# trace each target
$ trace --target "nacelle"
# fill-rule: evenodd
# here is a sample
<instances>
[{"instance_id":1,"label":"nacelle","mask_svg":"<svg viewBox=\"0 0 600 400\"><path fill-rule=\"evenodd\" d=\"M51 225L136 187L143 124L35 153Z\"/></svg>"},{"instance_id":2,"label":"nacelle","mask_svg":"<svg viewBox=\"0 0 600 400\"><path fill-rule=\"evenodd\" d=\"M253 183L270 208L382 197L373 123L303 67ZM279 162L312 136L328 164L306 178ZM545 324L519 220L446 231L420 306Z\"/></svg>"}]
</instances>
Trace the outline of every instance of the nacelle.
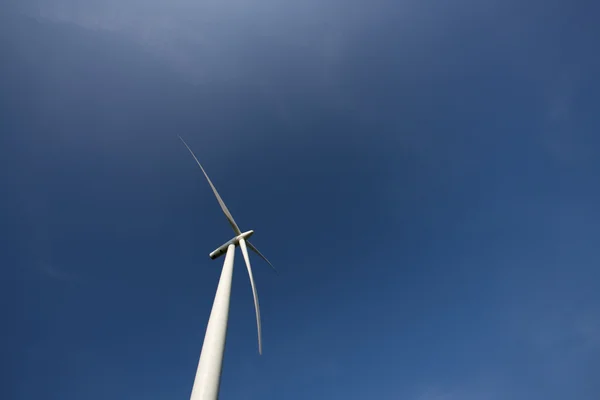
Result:
<instances>
[{"instance_id":1,"label":"nacelle","mask_svg":"<svg viewBox=\"0 0 600 400\"><path fill-rule=\"evenodd\" d=\"M209 254L209 257L214 260L227 252L228 247L232 244L238 247L239 243L239 240L243 238L243 239L247 240L251 236L252 236L254 232L252 229L248 231L243 233L237 236L226 242L220 246L215 250Z\"/></svg>"}]
</instances>

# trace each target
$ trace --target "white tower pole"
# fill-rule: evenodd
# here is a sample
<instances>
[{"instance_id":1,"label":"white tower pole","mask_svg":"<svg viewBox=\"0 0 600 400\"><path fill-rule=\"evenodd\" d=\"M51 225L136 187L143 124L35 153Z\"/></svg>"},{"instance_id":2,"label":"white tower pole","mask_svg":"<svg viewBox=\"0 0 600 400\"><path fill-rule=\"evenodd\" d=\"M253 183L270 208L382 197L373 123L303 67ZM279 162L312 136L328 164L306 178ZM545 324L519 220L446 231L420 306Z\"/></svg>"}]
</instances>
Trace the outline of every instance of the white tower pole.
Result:
<instances>
[{"instance_id":1,"label":"white tower pole","mask_svg":"<svg viewBox=\"0 0 600 400\"><path fill-rule=\"evenodd\" d=\"M235 244L230 244L227 249L222 271L206 331L196 374L192 390L190 400L217 400L218 396L226 338L233 270L235 251Z\"/></svg>"}]
</instances>

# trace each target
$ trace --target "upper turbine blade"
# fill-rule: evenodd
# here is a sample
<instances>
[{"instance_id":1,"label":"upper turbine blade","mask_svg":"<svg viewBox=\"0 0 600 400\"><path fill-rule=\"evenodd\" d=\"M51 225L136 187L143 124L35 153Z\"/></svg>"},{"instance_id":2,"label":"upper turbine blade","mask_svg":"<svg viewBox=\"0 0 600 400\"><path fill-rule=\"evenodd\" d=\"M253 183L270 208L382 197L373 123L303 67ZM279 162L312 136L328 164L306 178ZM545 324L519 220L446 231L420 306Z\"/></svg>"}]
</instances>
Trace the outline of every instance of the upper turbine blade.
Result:
<instances>
[{"instance_id":1,"label":"upper turbine blade","mask_svg":"<svg viewBox=\"0 0 600 400\"><path fill-rule=\"evenodd\" d=\"M262 354L261 324L260 311L258 297L257 292L254 281L250 262L245 239L241 238L239 241L239 243L247 268L252 289L256 314L257 325L258 335L258 340L259 354Z\"/></svg>"},{"instance_id":2,"label":"upper turbine blade","mask_svg":"<svg viewBox=\"0 0 600 400\"><path fill-rule=\"evenodd\" d=\"M210 185L217 200L235 233L235 234L240 236L241 232L239 228L225 204L216 189L212 182L206 173L204 169L191 149L183 139L182 137L178 135L180 139L189 151L201 169L208 182Z\"/></svg>"},{"instance_id":3,"label":"upper turbine blade","mask_svg":"<svg viewBox=\"0 0 600 400\"><path fill-rule=\"evenodd\" d=\"M278 272L277 270L266 257L259 252L259 250L248 241L247 243L248 247L264 260L264 261L268 263L272 269L276 272Z\"/></svg>"}]
</instances>

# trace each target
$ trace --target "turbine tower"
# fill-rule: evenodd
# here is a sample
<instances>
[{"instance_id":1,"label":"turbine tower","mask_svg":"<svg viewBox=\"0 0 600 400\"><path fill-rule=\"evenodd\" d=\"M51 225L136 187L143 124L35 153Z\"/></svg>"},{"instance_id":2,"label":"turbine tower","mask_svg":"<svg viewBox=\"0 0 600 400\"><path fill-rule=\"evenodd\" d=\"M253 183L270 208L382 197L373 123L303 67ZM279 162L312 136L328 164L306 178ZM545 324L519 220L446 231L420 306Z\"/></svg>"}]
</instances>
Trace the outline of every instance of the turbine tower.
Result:
<instances>
[{"instance_id":1,"label":"turbine tower","mask_svg":"<svg viewBox=\"0 0 600 400\"><path fill-rule=\"evenodd\" d=\"M209 177L193 152L180 135L179 137L193 157L205 176L220 206L235 234L234 237L209 254L210 258L214 260L222 255L226 254L219 282L208 323L195 378L190 400L216 400L218 397L227 329L235 249L236 245L240 247L247 269L253 294L257 325L259 354L262 354L261 324L259 303L248 253L248 247L265 261L276 271L272 264L247 240L255 232L251 230L242 233Z\"/></svg>"}]
</instances>

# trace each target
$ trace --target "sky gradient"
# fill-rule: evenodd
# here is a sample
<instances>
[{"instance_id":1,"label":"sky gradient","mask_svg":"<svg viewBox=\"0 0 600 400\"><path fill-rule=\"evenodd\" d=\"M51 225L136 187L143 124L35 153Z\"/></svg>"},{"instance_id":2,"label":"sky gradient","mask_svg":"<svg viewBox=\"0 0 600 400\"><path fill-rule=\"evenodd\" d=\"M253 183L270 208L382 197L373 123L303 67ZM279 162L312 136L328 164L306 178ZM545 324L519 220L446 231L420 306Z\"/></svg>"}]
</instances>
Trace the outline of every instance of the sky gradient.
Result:
<instances>
[{"instance_id":1,"label":"sky gradient","mask_svg":"<svg viewBox=\"0 0 600 400\"><path fill-rule=\"evenodd\" d=\"M594 400L600 398L600 146L598 26L591 2L544 1L518 2L432 1L308 1L296 6L273 0L210 2L26 0L2 8L0 22L0 300L3 322L0 356L5 384L0 385L0 398L12 400L188 399L223 259L211 261L207 255L233 235L197 165L176 136L181 134L199 158L242 230L255 229L254 243L281 273L277 275L257 257L251 256L263 321L263 357L258 354L252 295L240 251L236 253L228 336L221 389L221 399Z\"/></svg>"}]
</instances>

